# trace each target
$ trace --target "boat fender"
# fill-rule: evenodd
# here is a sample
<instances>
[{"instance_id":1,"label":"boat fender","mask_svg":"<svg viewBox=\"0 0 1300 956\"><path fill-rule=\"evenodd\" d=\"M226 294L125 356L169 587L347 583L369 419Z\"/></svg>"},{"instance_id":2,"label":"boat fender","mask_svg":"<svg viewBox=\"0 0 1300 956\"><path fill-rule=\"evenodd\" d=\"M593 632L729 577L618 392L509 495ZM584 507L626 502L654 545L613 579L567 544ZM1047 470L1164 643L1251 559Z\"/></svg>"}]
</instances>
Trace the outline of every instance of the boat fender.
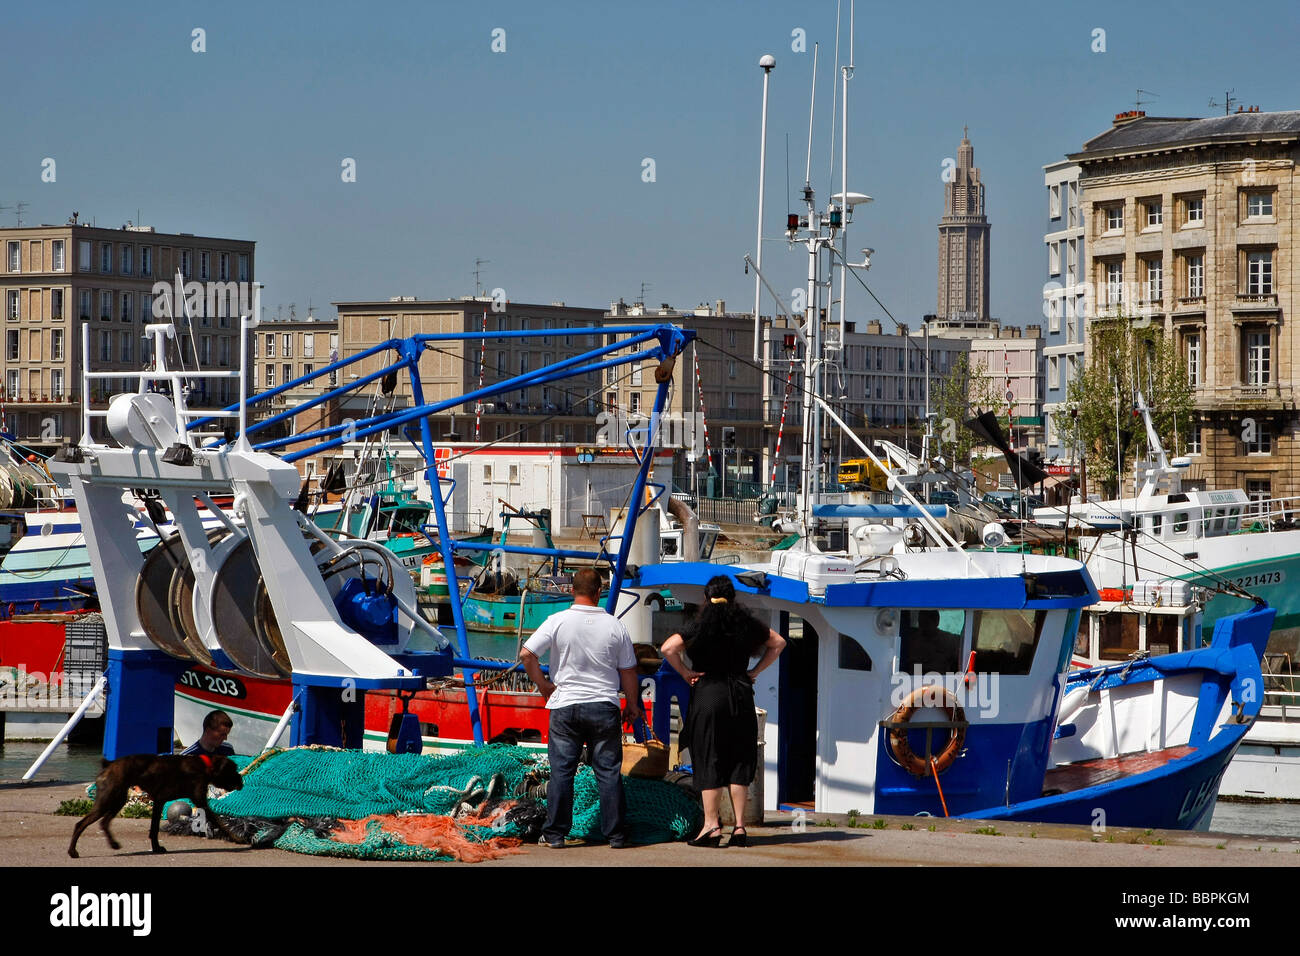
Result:
<instances>
[{"instance_id":1,"label":"boat fender","mask_svg":"<svg viewBox=\"0 0 1300 956\"><path fill-rule=\"evenodd\" d=\"M1082 685L1074 688L1067 692L1064 696L1058 712L1057 721L1058 726L1068 723L1082 708L1090 695L1090 691L1088 685Z\"/></svg>"},{"instance_id":2,"label":"boat fender","mask_svg":"<svg viewBox=\"0 0 1300 956\"><path fill-rule=\"evenodd\" d=\"M956 725L950 728L948 743L934 761L934 769L938 774L946 771L955 761L960 754L964 744L967 726L964 713L955 696L947 689L938 685L928 685L914 689L890 718L889 743L890 750L899 764L912 775L922 777L931 773L931 766L912 750L908 738L909 724L916 711L922 707L931 706L932 695L941 695L942 703L939 707L948 715L948 720Z\"/></svg>"}]
</instances>

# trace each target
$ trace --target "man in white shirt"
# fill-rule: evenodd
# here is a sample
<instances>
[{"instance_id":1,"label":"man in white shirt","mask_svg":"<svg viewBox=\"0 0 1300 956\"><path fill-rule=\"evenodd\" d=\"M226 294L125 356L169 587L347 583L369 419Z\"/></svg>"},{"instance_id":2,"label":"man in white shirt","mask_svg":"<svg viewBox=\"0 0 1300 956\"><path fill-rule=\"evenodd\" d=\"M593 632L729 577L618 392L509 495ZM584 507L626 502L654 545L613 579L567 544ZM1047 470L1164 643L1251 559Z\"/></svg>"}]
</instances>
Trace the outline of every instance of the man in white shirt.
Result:
<instances>
[{"instance_id":1,"label":"man in white shirt","mask_svg":"<svg viewBox=\"0 0 1300 956\"><path fill-rule=\"evenodd\" d=\"M592 569L583 569L574 574L574 606L550 616L525 643L520 656L525 669L546 700L550 714L548 749L551 774L547 790L547 821L541 834L545 844L562 848L572 826L573 783L583 745L588 747L600 794L602 834L614 849L626 846L625 801L621 777L622 755L622 720L634 721L640 717L640 693L635 654L628 631L616 618L599 607L600 575ZM540 657L549 651L551 680L541 672ZM619 689L627 698L626 713L620 716Z\"/></svg>"}]
</instances>

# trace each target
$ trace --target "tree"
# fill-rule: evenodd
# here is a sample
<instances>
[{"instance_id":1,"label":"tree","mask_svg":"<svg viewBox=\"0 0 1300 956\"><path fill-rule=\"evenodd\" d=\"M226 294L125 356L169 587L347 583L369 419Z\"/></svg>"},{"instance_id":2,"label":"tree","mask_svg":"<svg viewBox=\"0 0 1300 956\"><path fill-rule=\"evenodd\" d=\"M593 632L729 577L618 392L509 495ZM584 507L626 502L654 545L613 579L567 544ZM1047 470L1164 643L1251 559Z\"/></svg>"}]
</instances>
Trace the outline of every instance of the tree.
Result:
<instances>
[{"instance_id":1,"label":"tree","mask_svg":"<svg viewBox=\"0 0 1300 956\"><path fill-rule=\"evenodd\" d=\"M954 464L969 465L972 450L981 440L963 425L964 421L988 410L1005 408L1006 404L997 384L979 363L972 365L968 353L960 353L946 376L932 381L932 395L936 398L935 405L940 454L950 455Z\"/></svg>"},{"instance_id":2,"label":"tree","mask_svg":"<svg viewBox=\"0 0 1300 956\"><path fill-rule=\"evenodd\" d=\"M1185 365L1173 340L1159 325L1140 326L1121 314L1116 320L1093 320L1089 361L1069 386L1066 407L1053 413L1054 423L1065 447L1086 458L1088 478L1101 482L1107 496L1119 496L1118 476L1128 476L1139 451L1149 455L1145 430L1136 402L1140 390L1149 408L1156 432L1169 455L1178 454L1184 447L1192 420L1192 392ZM1117 476L1117 461L1123 464Z\"/></svg>"}]
</instances>

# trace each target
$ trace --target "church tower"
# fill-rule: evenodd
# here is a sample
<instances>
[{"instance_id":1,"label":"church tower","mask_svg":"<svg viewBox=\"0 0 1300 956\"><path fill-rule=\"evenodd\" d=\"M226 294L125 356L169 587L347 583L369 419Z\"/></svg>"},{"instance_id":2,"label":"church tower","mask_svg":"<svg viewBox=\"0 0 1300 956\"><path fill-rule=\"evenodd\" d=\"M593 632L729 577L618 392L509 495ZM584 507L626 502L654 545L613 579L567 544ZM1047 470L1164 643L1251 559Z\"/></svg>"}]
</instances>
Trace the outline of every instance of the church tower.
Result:
<instances>
[{"instance_id":1,"label":"church tower","mask_svg":"<svg viewBox=\"0 0 1300 956\"><path fill-rule=\"evenodd\" d=\"M989 249L990 227L985 214L985 195L978 168L973 165L973 149L965 127L956 165L945 185L944 210L939 228L938 290L937 315L941 320L970 321L987 321L990 317L989 278L990 253Z\"/></svg>"}]
</instances>

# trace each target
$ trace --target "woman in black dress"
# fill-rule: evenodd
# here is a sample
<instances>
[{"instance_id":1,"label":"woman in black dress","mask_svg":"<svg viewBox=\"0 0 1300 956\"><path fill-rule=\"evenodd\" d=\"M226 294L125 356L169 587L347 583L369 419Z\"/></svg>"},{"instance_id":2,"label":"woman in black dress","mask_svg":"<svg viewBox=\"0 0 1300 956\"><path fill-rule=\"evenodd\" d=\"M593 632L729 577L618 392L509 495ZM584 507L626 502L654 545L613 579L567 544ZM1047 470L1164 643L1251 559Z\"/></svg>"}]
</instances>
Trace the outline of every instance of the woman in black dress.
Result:
<instances>
[{"instance_id":1,"label":"woman in black dress","mask_svg":"<svg viewBox=\"0 0 1300 956\"><path fill-rule=\"evenodd\" d=\"M702 831L690 844L717 847L721 839L720 807L723 790L729 788L736 822L728 845L747 846L744 815L747 792L757 773L757 726L752 681L778 657L787 642L736 603L733 583L724 575L709 580L699 613L682 634L673 634L660 648L666 660L692 687L682 743L689 748L695 784L701 793L705 817ZM683 661L683 652L690 657L690 668ZM757 664L750 668L751 659L762 655Z\"/></svg>"}]
</instances>

